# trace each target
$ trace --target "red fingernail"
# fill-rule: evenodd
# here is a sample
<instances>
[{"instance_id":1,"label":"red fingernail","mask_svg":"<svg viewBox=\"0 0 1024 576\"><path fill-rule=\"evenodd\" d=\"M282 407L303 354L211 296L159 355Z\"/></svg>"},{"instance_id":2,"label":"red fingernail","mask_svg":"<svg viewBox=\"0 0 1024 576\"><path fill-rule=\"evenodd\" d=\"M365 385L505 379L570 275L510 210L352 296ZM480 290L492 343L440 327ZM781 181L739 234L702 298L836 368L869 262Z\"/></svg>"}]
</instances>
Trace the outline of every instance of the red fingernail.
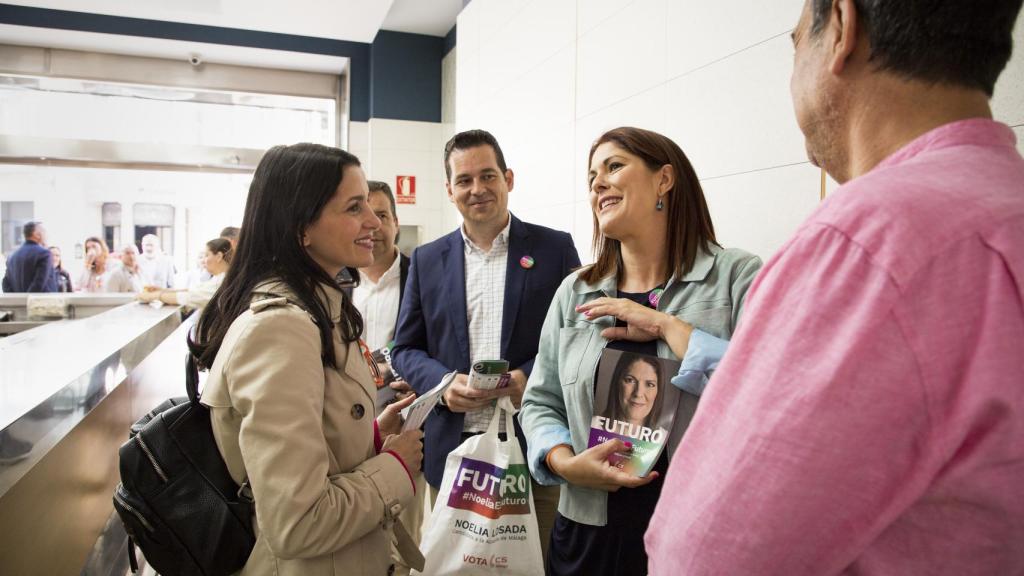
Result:
<instances>
[{"instance_id":1,"label":"red fingernail","mask_svg":"<svg viewBox=\"0 0 1024 576\"><path fill-rule=\"evenodd\" d=\"M633 445L632 444L631 442L627 441L625 442L625 446L627 449L631 449Z\"/></svg>"}]
</instances>

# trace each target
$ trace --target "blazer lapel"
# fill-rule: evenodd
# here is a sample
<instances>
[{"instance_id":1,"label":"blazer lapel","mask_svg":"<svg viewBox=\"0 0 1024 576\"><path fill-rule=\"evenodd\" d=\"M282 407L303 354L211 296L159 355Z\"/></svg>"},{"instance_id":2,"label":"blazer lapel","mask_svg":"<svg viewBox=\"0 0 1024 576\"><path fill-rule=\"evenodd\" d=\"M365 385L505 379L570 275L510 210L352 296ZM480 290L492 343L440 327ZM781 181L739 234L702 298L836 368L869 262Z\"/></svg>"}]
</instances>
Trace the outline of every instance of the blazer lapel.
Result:
<instances>
[{"instance_id":1,"label":"blazer lapel","mask_svg":"<svg viewBox=\"0 0 1024 576\"><path fill-rule=\"evenodd\" d=\"M468 337L468 320L466 306L465 275L465 257L463 240L460 231L457 230L449 236L446 250L442 253L444 281L442 288L442 293L448 293L446 299L450 319L459 348L466 359L467 364L473 360L469 358L470 349Z\"/></svg>"},{"instance_id":2,"label":"blazer lapel","mask_svg":"<svg viewBox=\"0 0 1024 576\"><path fill-rule=\"evenodd\" d=\"M507 265L501 333L501 354L503 358L507 358L508 345L515 325L527 276L531 269L524 268L520 262L523 257L530 255L531 243L528 231L525 225L515 217L511 216Z\"/></svg>"},{"instance_id":3,"label":"blazer lapel","mask_svg":"<svg viewBox=\"0 0 1024 576\"><path fill-rule=\"evenodd\" d=\"M399 252L400 266L400 276L399 309L404 298L405 290L405 286L411 261L407 256Z\"/></svg>"}]
</instances>

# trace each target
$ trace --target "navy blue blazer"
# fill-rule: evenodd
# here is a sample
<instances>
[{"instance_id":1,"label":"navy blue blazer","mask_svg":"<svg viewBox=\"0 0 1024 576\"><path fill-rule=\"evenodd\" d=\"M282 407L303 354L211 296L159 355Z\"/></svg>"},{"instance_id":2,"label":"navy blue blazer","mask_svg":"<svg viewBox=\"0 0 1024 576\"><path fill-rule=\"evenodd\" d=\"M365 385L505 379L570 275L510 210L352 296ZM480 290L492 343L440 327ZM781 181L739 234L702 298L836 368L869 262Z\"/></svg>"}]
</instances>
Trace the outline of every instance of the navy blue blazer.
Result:
<instances>
[{"instance_id":1,"label":"navy blue blazer","mask_svg":"<svg viewBox=\"0 0 1024 576\"><path fill-rule=\"evenodd\" d=\"M24 244L12 253L6 261L6 272L2 282L3 292L31 292L35 293L48 292L57 292L58 288L50 251L45 247L28 239Z\"/></svg>"},{"instance_id":2,"label":"navy blue blazer","mask_svg":"<svg viewBox=\"0 0 1024 576\"><path fill-rule=\"evenodd\" d=\"M447 372L469 373L471 361L466 304L464 240L459 229L416 249L413 254L397 325L392 360L394 367L420 395L436 386ZM501 357L509 362L510 369L522 369L528 376L532 369L544 320L556 290L564 278L581 263L571 237L568 233L522 222L512 215L509 233L509 246L501 334ZM461 443L464 415L438 405L424 425L424 473L429 485L440 487L447 455ZM530 268L523 267L520 261L525 256L533 257L534 265ZM524 437L517 420L516 432L525 455Z\"/></svg>"}]
</instances>

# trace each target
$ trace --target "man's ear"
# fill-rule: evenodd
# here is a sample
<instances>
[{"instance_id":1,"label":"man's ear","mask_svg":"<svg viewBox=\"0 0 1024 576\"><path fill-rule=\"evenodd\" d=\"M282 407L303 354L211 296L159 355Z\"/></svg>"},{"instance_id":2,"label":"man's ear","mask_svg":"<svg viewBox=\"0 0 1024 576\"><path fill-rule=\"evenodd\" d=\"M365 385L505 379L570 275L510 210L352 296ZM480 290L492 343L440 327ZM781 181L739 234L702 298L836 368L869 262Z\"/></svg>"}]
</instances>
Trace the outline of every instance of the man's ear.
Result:
<instances>
[{"instance_id":1,"label":"man's ear","mask_svg":"<svg viewBox=\"0 0 1024 576\"><path fill-rule=\"evenodd\" d=\"M834 75L840 75L857 47L858 40L859 16L854 0L833 0L832 8L830 12L828 26L833 35L830 48L829 70Z\"/></svg>"},{"instance_id":2,"label":"man's ear","mask_svg":"<svg viewBox=\"0 0 1024 576\"><path fill-rule=\"evenodd\" d=\"M506 169L504 176L506 181L507 187L509 192L513 191L514 185L514 172L510 169Z\"/></svg>"}]
</instances>

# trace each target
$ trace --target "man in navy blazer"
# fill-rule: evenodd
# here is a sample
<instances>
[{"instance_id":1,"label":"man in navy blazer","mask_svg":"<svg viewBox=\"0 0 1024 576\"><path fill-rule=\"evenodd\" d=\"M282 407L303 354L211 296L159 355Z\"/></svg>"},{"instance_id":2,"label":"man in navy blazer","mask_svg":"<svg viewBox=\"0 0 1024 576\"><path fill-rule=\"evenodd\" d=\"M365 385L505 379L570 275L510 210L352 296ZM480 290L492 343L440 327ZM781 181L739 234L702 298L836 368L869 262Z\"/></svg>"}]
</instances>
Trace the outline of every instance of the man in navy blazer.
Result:
<instances>
[{"instance_id":1,"label":"man in navy blazer","mask_svg":"<svg viewBox=\"0 0 1024 576\"><path fill-rule=\"evenodd\" d=\"M480 129L456 134L445 146L446 189L465 221L460 229L414 250L392 351L393 365L420 395L431 389L450 371L459 373L445 392L442 402L425 422L423 470L434 499L441 484L447 455L467 437L485 430L494 410L494 398L507 394L518 407L536 356L541 328L554 293L564 277L581 264L570 234L520 221L507 210L508 194L514 186L514 173L507 168L500 147L492 135ZM472 361L503 359L509 362L511 385L491 392L469 388L467 378ZM542 547L546 552L559 493L533 483ZM525 440L517 421L514 430L525 452Z\"/></svg>"},{"instance_id":2,"label":"man in navy blazer","mask_svg":"<svg viewBox=\"0 0 1024 576\"><path fill-rule=\"evenodd\" d=\"M6 272L2 282L2 288L4 293L23 292L41 293L58 291L51 251L45 247L45 231L40 222L27 222L23 227L25 242L8 257L6 265Z\"/></svg>"}]
</instances>

